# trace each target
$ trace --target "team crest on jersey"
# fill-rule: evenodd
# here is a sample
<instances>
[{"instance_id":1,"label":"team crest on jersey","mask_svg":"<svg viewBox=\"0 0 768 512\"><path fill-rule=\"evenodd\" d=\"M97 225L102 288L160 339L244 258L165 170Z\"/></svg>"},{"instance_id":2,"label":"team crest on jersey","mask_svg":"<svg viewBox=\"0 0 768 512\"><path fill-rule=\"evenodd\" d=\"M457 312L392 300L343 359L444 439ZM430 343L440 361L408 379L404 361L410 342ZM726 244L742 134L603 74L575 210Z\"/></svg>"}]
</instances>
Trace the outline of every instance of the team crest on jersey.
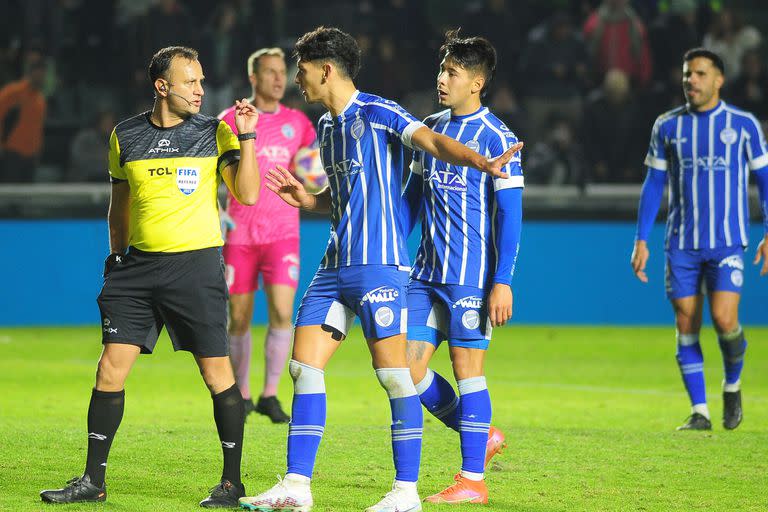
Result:
<instances>
[{"instance_id":1,"label":"team crest on jersey","mask_svg":"<svg viewBox=\"0 0 768 512\"><path fill-rule=\"evenodd\" d=\"M281 127L281 132L284 137L288 139L293 139L295 135L295 131L292 125L288 124L283 124Z\"/></svg>"},{"instance_id":2,"label":"team crest on jersey","mask_svg":"<svg viewBox=\"0 0 768 512\"><path fill-rule=\"evenodd\" d=\"M399 295L399 291L393 288L386 286L382 286L367 292L360 301L361 306L368 302L372 304L388 302L392 302L396 300Z\"/></svg>"},{"instance_id":3,"label":"team crest on jersey","mask_svg":"<svg viewBox=\"0 0 768 512\"><path fill-rule=\"evenodd\" d=\"M724 144L729 145L735 143L737 139L737 134L735 130L729 127L728 127L720 132L720 139Z\"/></svg>"},{"instance_id":4,"label":"team crest on jersey","mask_svg":"<svg viewBox=\"0 0 768 512\"><path fill-rule=\"evenodd\" d=\"M389 327L394 321L394 313L392 309L386 306L383 306L376 310L374 317L377 324L382 327Z\"/></svg>"},{"instance_id":5,"label":"team crest on jersey","mask_svg":"<svg viewBox=\"0 0 768 512\"><path fill-rule=\"evenodd\" d=\"M725 258L719 262L718 267L721 268L725 266L742 271L743 271L744 267L743 258L739 255L732 255Z\"/></svg>"},{"instance_id":6,"label":"team crest on jersey","mask_svg":"<svg viewBox=\"0 0 768 512\"><path fill-rule=\"evenodd\" d=\"M480 148L479 142L477 140L471 139L473 140L470 140L465 143L466 147L476 152L478 152Z\"/></svg>"},{"instance_id":7,"label":"team crest on jersey","mask_svg":"<svg viewBox=\"0 0 768 512\"><path fill-rule=\"evenodd\" d=\"M464 312L461 320L464 327L468 329L477 329L480 324L480 315L478 311L474 309L471 309Z\"/></svg>"},{"instance_id":8,"label":"team crest on jersey","mask_svg":"<svg viewBox=\"0 0 768 512\"><path fill-rule=\"evenodd\" d=\"M460 307L464 309L474 309L476 310L482 308L483 304L483 298L476 296L467 296L457 300L452 306L453 309Z\"/></svg>"},{"instance_id":9,"label":"team crest on jersey","mask_svg":"<svg viewBox=\"0 0 768 512\"><path fill-rule=\"evenodd\" d=\"M365 130L365 125L362 119L358 118L352 124L350 129L350 133L354 139L359 140L362 136Z\"/></svg>"},{"instance_id":10,"label":"team crest on jersey","mask_svg":"<svg viewBox=\"0 0 768 512\"><path fill-rule=\"evenodd\" d=\"M731 273L730 279L734 286L739 287L743 286L743 273L742 271L738 269L734 269Z\"/></svg>"},{"instance_id":11,"label":"team crest on jersey","mask_svg":"<svg viewBox=\"0 0 768 512\"><path fill-rule=\"evenodd\" d=\"M200 181L200 168L177 168L176 175L177 186L182 193L188 196L194 192L198 188Z\"/></svg>"}]
</instances>

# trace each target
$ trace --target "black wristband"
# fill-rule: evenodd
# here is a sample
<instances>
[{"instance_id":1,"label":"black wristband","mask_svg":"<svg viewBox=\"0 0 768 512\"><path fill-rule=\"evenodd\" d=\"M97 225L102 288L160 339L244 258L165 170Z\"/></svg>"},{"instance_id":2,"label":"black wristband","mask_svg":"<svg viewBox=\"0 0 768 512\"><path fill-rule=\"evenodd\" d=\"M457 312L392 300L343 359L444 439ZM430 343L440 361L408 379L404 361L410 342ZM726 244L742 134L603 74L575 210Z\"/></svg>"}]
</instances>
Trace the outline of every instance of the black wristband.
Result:
<instances>
[{"instance_id":1,"label":"black wristband","mask_svg":"<svg viewBox=\"0 0 768 512\"><path fill-rule=\"evenodd\" d=\"M112 253L105 259L104 266L103 277L106 277L117 265L121 264L123 260L124 254L120 253Z\"/></svg>"},{"instance_id":2,"label":"black wristband","mask_svg":"<svg viewBox=\"0 0 768 512\"><path fill-rule=\"evenodd\" d=\"M256 132L250 132L246 133L241 133L237 136L239 141L244 141L252 139L256 139Z\"/></svg>"}]
</instances>

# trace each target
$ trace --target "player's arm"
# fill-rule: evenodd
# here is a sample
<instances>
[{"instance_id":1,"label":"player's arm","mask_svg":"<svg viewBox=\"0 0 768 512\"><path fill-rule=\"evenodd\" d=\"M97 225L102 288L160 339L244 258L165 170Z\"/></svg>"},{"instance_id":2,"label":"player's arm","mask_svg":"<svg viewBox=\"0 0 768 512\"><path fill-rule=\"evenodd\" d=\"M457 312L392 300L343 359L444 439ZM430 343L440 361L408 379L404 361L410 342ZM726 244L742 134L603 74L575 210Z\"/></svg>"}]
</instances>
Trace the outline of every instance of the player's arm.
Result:
<instances>
[{"instance_id":1,"label":"player's arm","mask_svg":"<svg viewBox=\"0 0 768 512\"><path fill-rule=\"evenodd\" d=\"M281 166L276 166L277 167L267 172L265 176L266 180L265 186L275 193L288 204L296 208L319 213L329 213L331 209L331 195L330 188L326 186L322 191L314 194L307 192L302 183L297 180L290 171Z\"/></svg>"},{"instance_id":2,"label":"player's arm","mask_svg":"<svg viewBox=\"0 0 768 512\"><path fill-rule=\"evenodd\" d=\"M630 262L634 273L641 282L649 282L645 270L649 255L649 250L647 246L647 241L660 207L667 178L667 165L664 141L661 132L661 124L658 119L653 128L650 146L645 161L648 171L642 189L639 204L636 236Z\"/></svg>"},{"instance_id":3,"label":"player's arm","mask_svg":"<svg viewBox=\"0 0 768 512\"><path fill-rule=\"evenodd\" d=\"M423 169L419 157L418 152L415 152L413 161L411 165L411 172L401 195L402 203L402 210L403 232L406 237L411 233L418 220L421 215L423 208Z\"/></svg>"},{"instance_id":4,"label":"player's arm","mask_svg":"<svg viewBox=\"0 0 768 512\"><path fill-rule=\"evenodd\" d=\"M244 205L251 206L257 202L260 190L260 174L255 149L255 137L243 139L250 134L255 134L256 124L258 120L258 110L244 99L235 103L235 121L238 133L240 148L239 160L233 161L222 170L222 178L237 201Z\"/></svg>"},{"instance_id":5,"label":"player's arm","mask_svg":"<svg viewBox=\"0 0 768 512\"><path fill-rule=\"evenodd\" d=\"M130 187L128 181L118 180L114 180L111 185L111 194L108 212L108 222L110 254L105 261L103 275L106 277L109 272L120 262L128 247L129 239Z\"/></svg>"},{"instance_id":6,"label":"player's arm","mask_svg":"<svg viewBox=\"0 0 768 512\"><path fill-rule=\"evenodd\" d=\"M413 132L411 139L413 145L425 151L440 160L458 166L465 166L480 170L494 177L505 178L509 175L502 171L504 167L523 146L523 142L518 142L510 147L503 153L497 157L487 158L472 150L463 144L451 138L436 132L426 126L422 126Z\"/></svg>"},{"instance_id":7,"label":"player's arm","mask_svg":"<svg viewBox=\"0 0 768 512\"><path fill-rule=\"evenodd\" d=\"M746 127L749 137L748 141L744 148L746 158L753 177L758 189L761 210L763 214L764 228L764 235L757 248L754 264L759 264L762 259L762 266L760 272L761 276L768 274L768 148L762 128L758 120L750 115L750 122Z\"/></svg>"}]
</instances>

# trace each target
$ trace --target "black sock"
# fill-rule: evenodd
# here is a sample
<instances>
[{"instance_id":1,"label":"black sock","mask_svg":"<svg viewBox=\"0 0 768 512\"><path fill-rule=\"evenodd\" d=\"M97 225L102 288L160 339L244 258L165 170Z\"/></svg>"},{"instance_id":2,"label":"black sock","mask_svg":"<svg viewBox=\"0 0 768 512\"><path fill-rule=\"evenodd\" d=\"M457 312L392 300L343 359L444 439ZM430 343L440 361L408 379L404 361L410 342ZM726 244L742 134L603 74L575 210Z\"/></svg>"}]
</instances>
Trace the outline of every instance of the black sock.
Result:
<instances>
[{"instance_id":1,"label":"black sock","mask_svg":"<svg viewBox=\"0 0 768 512\"><path fill-rule=\"evenodd\" d=\"M241 475L240 471L244 425L244 403L237 384L218 394L212 396L215 421L222 446L223 456L223 464L222 479L226 479L235 484L241 483Z\"/></svg>"},{"instance_id":2,"label":"black sock","mask_svg":"<svg viewBox=\"0 0 768 512\"><path fill-rule=\"evenodd\" d=\"M115 434L120 424L123 415L125 396L124 390L116 392L109 392L99 391L94 388L92 394L88 412L88 449L85 473L90 476L91 483L101 488L104 483L108 454Z\"/></svg>"}]
</instances>

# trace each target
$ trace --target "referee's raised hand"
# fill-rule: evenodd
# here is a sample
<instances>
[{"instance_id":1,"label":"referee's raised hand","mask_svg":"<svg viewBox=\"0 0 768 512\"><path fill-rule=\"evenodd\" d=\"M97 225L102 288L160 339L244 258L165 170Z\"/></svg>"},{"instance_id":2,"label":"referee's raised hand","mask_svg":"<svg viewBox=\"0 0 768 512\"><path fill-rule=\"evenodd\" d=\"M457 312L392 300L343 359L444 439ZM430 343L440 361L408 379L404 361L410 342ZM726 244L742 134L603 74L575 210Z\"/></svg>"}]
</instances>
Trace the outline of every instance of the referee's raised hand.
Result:
<instances>
[{"instance_id":1,"label":"referee's raised hand","mask_svg":"<svg viewBox=\"0 0 768 512\"><path fill-rule=\"evenodd\" d=\"M239 134L250 133L255 131L259 116L258 109L247 100L244 98L241 100L235 100L235 123Z\"/></svg>"}]
</instances>

